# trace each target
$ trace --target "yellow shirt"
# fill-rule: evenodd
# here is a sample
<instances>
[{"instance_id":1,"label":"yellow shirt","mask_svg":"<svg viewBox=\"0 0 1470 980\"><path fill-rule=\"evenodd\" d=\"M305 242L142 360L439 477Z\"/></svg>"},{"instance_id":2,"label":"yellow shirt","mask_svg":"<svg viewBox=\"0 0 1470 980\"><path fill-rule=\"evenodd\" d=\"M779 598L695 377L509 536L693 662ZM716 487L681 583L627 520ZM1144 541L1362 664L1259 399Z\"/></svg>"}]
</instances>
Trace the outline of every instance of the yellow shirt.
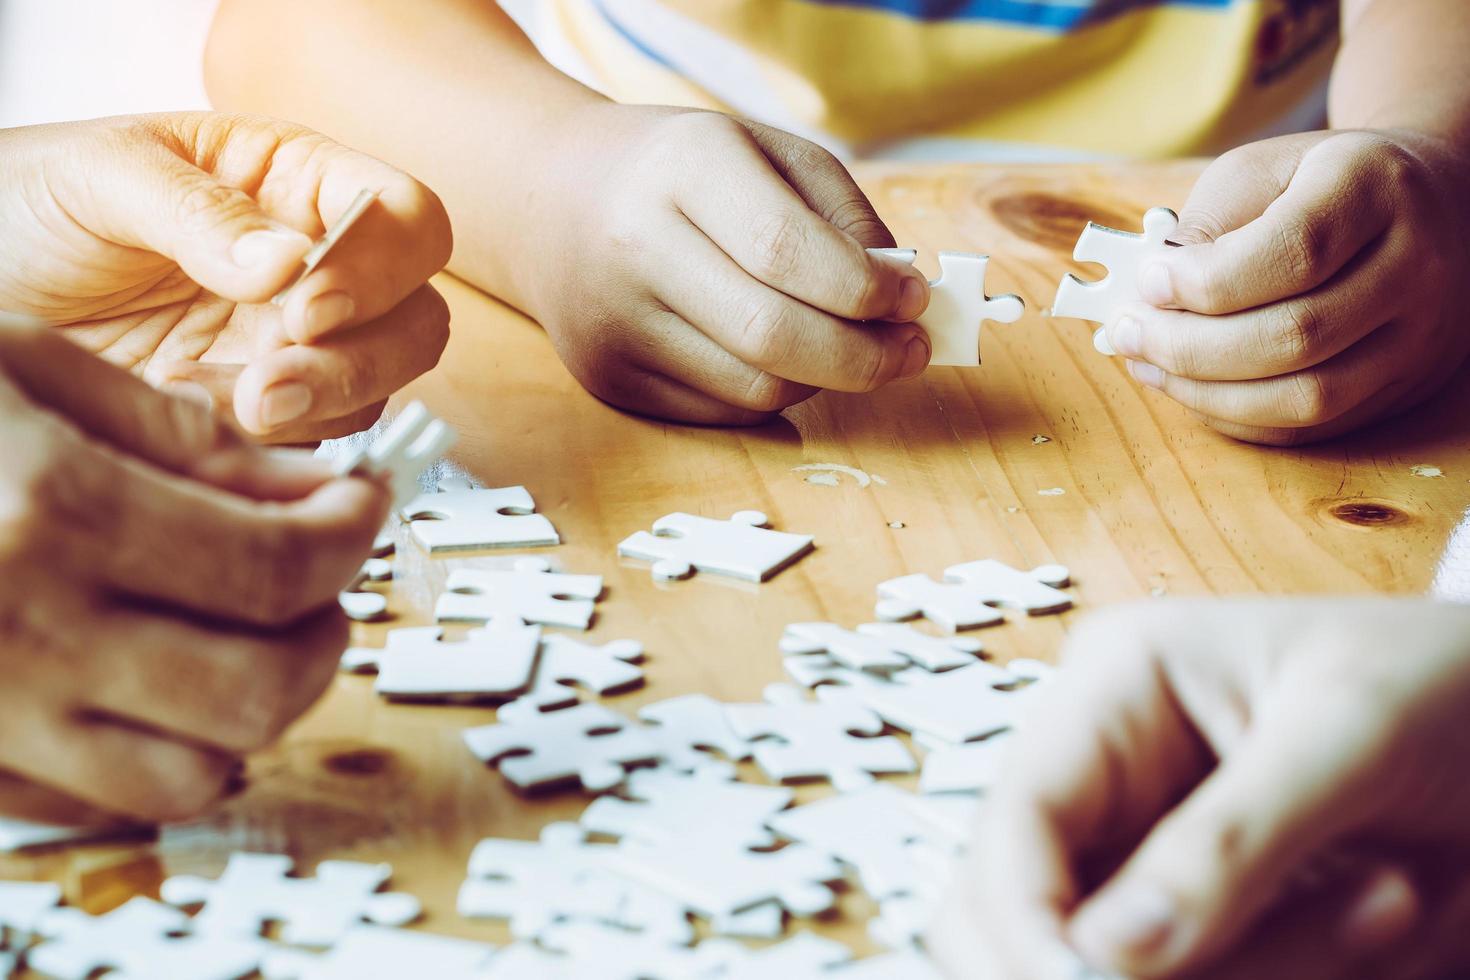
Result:
<instances>
[{"instance_id":1,"label":"yellow shirt","mask_svg":"<svg viewBox=\"0 0 1470 980\"><path fill-rule=\"evenodd\" d=\"M700 106L746 115L824 142L848 156L947 156L996 158L1155 157L1214 152L1264 135L1316 127L1324 117L1325 83L1338 39L1338 0L545 0L541 18L580 59L584 76L619 101Z\"/></svg>"}]
</instances>

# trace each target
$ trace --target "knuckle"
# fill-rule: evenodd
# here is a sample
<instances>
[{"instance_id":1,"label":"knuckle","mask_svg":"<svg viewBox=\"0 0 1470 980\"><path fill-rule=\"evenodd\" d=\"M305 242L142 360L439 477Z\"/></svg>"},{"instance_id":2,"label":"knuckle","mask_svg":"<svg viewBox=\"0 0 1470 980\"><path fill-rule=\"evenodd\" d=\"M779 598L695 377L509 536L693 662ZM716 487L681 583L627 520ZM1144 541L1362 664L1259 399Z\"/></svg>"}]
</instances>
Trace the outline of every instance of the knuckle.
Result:
<instances>
[{"instance_id":1,"label":"knuckle","mask_svg":"<svg viewBox=\"0 0 1470 980\"><path fill-rule=\"evenodd\" d=\"M1319 308L1310 301L1288 303L1283 309L1281 321L1270 343L1271 360L1290 369L1312 363L1323 342L1323 325Z\"/></svg>"},{"instance_id":2,"label":"knuckle","mask_svg":"<svg viewBox=\"0 0 1470 980\"><path fill-rule=\"evenodd\" d=\"M805 395L804 388L768 372L758 371L737 400L738 406L763 414L775 413L801 400Z\"/></svg>"},{"instance_id":3,"label":"knuckle","mask_svg":"<svg viewBox=\"0 0 1470 980\"><path fill-rule=\"evenodd\" d=\"M774 213L764 216L756 229L751 242L753 267L750 271L759 279L773 286L780 286L789 282L799 271L802 256L806 249L808 232L803 216L788 208L782 208Z\"/></svg>"},{"instance_id":4,"label":"knuckle","mask_svg":"<svg viewBox=\"0 0 1470 980\"><path fill-rule=\"evenodd\" d=\"M1291 376L1285 383L1282 396L1284 402L1282 409L1284 416L1295 426L1310 426L1329 420L1332 416L1332 400L1324 378L1319 371L1301 371Z\"/></svg>"},{"instance_id":5,"label":"knuckle","mask_svg":"<svg viewBox=\"0 0 1470 980\"><path fill-rule=\"evenodd\" d=\"M1330 266L1334 248L1334 237L1331 220L1321 213L1307 215L1279 232L1281 253L1286 261L1282 270L1290 286L1303 287L1320 281L1331 271Z\"/></svg>"},{"instance_id":6,"label":"knuckle","mask_svg":"<svg viewBox=\"0 0 1470 980\"><path fill-rule=\"evenodd\" d=\"M197 750L181 750L170 754L166 764L160 759L134 790L142 790L128 808L132 815L159 822L171 822L191 818L205 811L223 795L225 786L233 770L233 764L230 760Z\"/></svg>"},{"instance_id":7,"label":"knuckle","mask_svg":"<svg viewBox=\"0 0 1470 980\"><path fill-rule=\"evenodd\" d=\"M740 358L753 366L767 370L776 370L788 360L792 344L794 305L783 297L771 295L758 301L751 307L739 328L735 338L735 351Z\"/></svg>"},{"instance_id":8,"label":"knuckle","mask_svg":"<svg viewBox=\"0 0 1470 980\"><path fill-rule=\"evenodd\" d=\"M205 176L188 182L179 192L175 205L176 215L182 227L198 230L213 228L253 211L253 205L242 192L218 183Z\"/></svg>"},{"instance_id":9,"label":"knuckle","mask_svg":"<svg viewBox=\"0 0 1470 980\"><path fill-rule=\"evenodd\" d=\"M246 555L237 575L237 613L255 625L276 626L291 623L312 604L306 591L323 549L316 547L292 520L279 520L267 523L246 537Z\"/></svg>"},{"instance_id":10,"label":"knuckle","mask_svg":"<svg viewBox=\"0 0 1470 980\"><path fill-rule=\"evenodd\" d=\"M222 733L227 739L226 748L241 752L252 752L264 749L275 742L298 715L295 687L298 682L295 672L285 670L283 664L267 656L256 659L248 678L243 678L238 690L236 709L232 711L228 731Z\"/></svg>"}]
</instances>

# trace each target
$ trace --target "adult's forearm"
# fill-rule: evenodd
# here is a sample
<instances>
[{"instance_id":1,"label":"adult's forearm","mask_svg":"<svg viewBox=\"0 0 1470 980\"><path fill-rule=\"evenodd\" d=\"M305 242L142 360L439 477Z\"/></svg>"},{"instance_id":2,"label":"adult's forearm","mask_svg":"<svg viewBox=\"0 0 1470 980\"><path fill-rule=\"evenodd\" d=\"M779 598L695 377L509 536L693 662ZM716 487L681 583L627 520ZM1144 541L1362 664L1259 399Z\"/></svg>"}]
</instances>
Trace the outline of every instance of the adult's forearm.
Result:
<instances>
[{"instance_id":1,"label":"adult's forearm","mask_svg":"<svg viewBox=\"0 0 1470 980\"><path fill-rule=\"evenodd\" d=\"M1330 94L1329 115L1334 128L1410 129L1453 142L1459 148L1470 152L1470 4L1465 0L1345 0L1344 6L1344 42L1336 64Z\"/></svg>"},{"instance_id":2,"label":"adult's forearm","mask_svg":"<svg viewBox=\"0 0 1470 980\"><path fill-rule=\"evenodd\" d=\"M523 309L527 307L527 268L512 261L528 225L536 220L538 197L550 193L538 178L550 169L559 133L574 110L602 98L549 66L497 4L481 0L315 0L222 0L206 57L208 91L218 108L267 113L297 120L406 169L440 193L454 222L456 242L451 270Z\"/></svg>"}]
</instances>

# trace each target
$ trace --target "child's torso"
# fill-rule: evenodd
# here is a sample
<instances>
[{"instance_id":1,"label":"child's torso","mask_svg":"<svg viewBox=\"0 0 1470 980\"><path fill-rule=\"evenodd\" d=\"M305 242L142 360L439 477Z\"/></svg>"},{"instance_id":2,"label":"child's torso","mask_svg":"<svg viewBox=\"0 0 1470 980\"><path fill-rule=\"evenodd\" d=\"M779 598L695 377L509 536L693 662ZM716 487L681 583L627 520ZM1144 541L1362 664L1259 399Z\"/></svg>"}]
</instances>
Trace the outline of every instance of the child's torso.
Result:
<instances>
[{"instance_id":1,"label":"child's torso","mask_svg":"<svg viewBox=\"0 0 1470 980\"><path fill-rule=\"evenodd\" d=\"M741 113L821 140L853 155L897 155L928 151L953 156L1162 156L1214 151L1274 132L1311 127L1322 117L1326 77L1337 40L1338 0L549 0L542 13L585 62L597 84L620 101L700 105Z\"/></svg>"}]
</instances>

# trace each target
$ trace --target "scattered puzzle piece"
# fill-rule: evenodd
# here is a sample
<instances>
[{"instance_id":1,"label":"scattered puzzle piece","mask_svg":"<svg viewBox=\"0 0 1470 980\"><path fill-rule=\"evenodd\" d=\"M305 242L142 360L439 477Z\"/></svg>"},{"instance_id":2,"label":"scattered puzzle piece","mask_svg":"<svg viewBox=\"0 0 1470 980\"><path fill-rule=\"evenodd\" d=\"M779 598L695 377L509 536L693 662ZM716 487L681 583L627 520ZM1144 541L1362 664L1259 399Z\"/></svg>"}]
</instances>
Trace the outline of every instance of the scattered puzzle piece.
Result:
<instances>
[{"instance_id":1,"label":"scattered puzzle piece","mask_svg":"<svg viewBox=\"0 0 1470 980\"><path fill-rule=\"evenodd\" d=\"M608 859L619 872L663 891L698 914L714 919L774 901L795 916L814 915L831 908L836 898L826 883L842 878L841 869L831 857L815 849L797 843L767 853L727 842L721 843L705 833L690 833L661 840L656 844L625 840Z\"/></svg>"},{"instance_id":2,"label":"scattered puzzle piece","mask_svg":"<svg viewBox=\"0 0 1470 980\"><path fill-rule=\"evenodd\" d=\"M952 743L960 743L987 737L1013 727L1033 705L1035 697L1044 685L1034 684L1012 690L995 687L994 665L978 663L971 666L936 674L917 673L902 684L875 685L848 689L870 709L891 725L916 734L922 733Z\"/></svg>"},{"instance_id":3,"label":"scattered puzzle piece","mask_svg":"<svg viewBox=\"0 0 1470 980\"><path fill-rule=\"evenodd\" d=\"M695 834L708 834L725 842L751 847L767 847L775 842L765 825L768 819L789 805L794 795L789 789L729 781L709 773L686 775L662 768L638 770L630 775L624 792L628 799L605 795L591 802L579 820L589 832L651 844Z\"/></svg>"},{"instance_id":4,"label":"scattered puzzle piece","mask_svg":"<svg viewBox=\"0 0 1470 980\"><path fill-rule=\"evenodd\" d=\"M628 931L590 921L565 921L549 927L540 941L545 948L564 953L570 961L567 976L588 980L687 980L718 975L725 964L744 952L737 943L719 940L707 940L694 947L671 945ZM539 980L544 974L533 974Z\"/></svg>"},{"instance_id":5,"label":"scattered puzzle piece","mask_svg":"<svg viewBox=\"0 0 1470 980\"><path fill-rule=\"evenodd\" d=\"M53 883L0 881L0 948L28 943L38 930L38 923L62 901L61 888Z\"/></svg>"},{"instance_id":6,"label":"scattered puzzle piece","mask_svg":"<svg viewBox=\"0 0 1470 980\"><path fill-rule=\"evenodd\" d=\"M1025 304L1019 297L1011 294L989 297L985 293L985 281L989 256L955 251L941 251L938 255L941 272L940 278L930 282L930 301L924 314L916 321L929 337L932 351L930 366L980 366L980 341L981 321L988 320L1004 323L1016 322L1024 314ZM912 249L870 249L912 263L916 255Z\"/></svg>"},{"instance_id":7,"label":"scattered puzzle piece","mask_svg":"<svg viewBox=\"0 0 1470 980\"><path fill-rule=\"evenodd\" d=\"M401 512L416 540L432 554L445 551L556 545L560 543L559 536L549 519L535 512L535 502L524 486L493 489L448 489L442 484L440 493L420 495L403 507Z\"/></svg>"},{"instance_id":8,"label":"scattered puzzle piece","mask_svg":"<svg viewBox=\"0 0 1470 980\"><path fill-rule=\"evenodd\" d=\"M945 582L936 582L921 573L881 582L878 587L879 601L875 608L877 617L888 622L922 616L951 632L1001 622L1005 616L996 606L1014 607L1033 615L1060 611L1070 607L1073 598L1055 587L1069 584L1069 570L1060 565L1043 565L1029 572L1019 571L1000 561L986 559L955 565L945 570Z\"/></svg>"},{"instance_id":9,"label":"scattered puzzle piece","mask_svg":"<svg viewBox=\"0 0 1470 980\"><path fill-rule=\"evenodd\" d=\"M424 977L433 980L479 980L496 951L490 945L456 938L360 924L348 931L329 952L317 956L293 950L276 952L267 957L261 971L266 980L401 980L412 977Z\"/></svg>"},{"instance_id":10,"label":"scattered puzzle piece","mask_svg":"<svg viewBox=\"0 0 1470 980\"><path fill-rule=\"evenodd\" d=\"M466 622L508 625L519 622L587 630L593 618L596 600L603 591L602 576L555 573L550 571L550 563L541 558L524 558L515 561L512 569L458 569L450 573L446 585L447 591L439 597L435 607L435 619L439 622Z\"/></svg>"},{"instance_id":11,"label":"scattered puzzle piece","mask_svg":"<svg viewBox=\"0 0 1470 980\"><path fill-rule=\"evenodd\" d=\"M254 973L266 951L262 941L231 935L189 933L190 918L176 909L139 897L104 915L93 917L76 908L55 908L38 922L37 931L49 938L26 953L27 965L35 972L61 980L86 980L96 972L109 969L108 980L239 980Z\"/></svg>"},{"instance_id":12,"label":"scattered puzzle piece","mask_svg":"<svg viewBox=\"0 0 1470 980\"><path fill-rule=\"evenodd\" d=\"M688 694L649 704L639 711L639 719L648 724L644 731L659 746L665 766L685 772L708 773L726 778L734 778L734 762L743 761L751 756L751 742L738 736L731 727L721 702L702 694ZM720 752L724 760L710 754L710 750Z\"/></svg>"},{"instance_id":13,"label":"scattered puzzle piece","mask_svg":"<svg viewBox=\"0 0 1470 980\"><path fill-rule=\"evenodd\" d=\"M195 876L175 876L164 881L161 893L165 902L184 907L203 904L192 925L201 934L256 937L269 923L281 923L281 940L295 945L329 946L363 919L381 925L403 926L417 918L421 911L418 900L411 895L378 891L392 875L389 865L342 861L323 861L312 878L289 877L293 861L285 855L233 853L219 879L211 880Z\"/></svg>"},{"instance_id":14,"label":"scattered puzzle piece","mask_svg":"<svg viewBox=\"0 0 1470 980\"><path fill-rule=\"evenodd\" d=\"M829 969L850 960L853 954L845 945L802 930L783 942L763 949L748 951L727 964L724 973L720 974L720 980L806 980L826 976Z\"/></svg>"},{"instance_id":15,"label":"scattered puzzle piece","mask_svg":"<svg viewBox=\"0 0 1470 980\"><path fill-rule=\"evenodd\" d=\"M781 640L781 650L788 655L808 655L823 652L835 663L848 669L890 675L915 665L929 671L942 671L975 663L983 648L981 642L967 638L942 638L929 636L904 625L892 623L872 623L859 626L854 632L829 623L801 623L788 626Z\"/></svg>"},{"instance_id":16,"label":"scattered puzzle piece","mask_svg":"<svg viewBox=\"0 0 1470 980\"><path fill-rule=\"evenodd\" d=\"M541 643L541 628L536 626L519 627L471 630L461 642L444 642L442 627L422 627L389 631L384 649L354 647L343 653L342 669L352 672L377 672L376 692L391 701L505 701L527 691L537 674L538 650Z\"/></svg>"},{"instance_id":17,"label":"scattered puzzle piece","mask_svg":"<svg viewBox=\"0 0 1470 980\"><path fill-rule=\"evenodd\" d=\"M756 762L769 777L777 781L826 778L838 789L846 792L872 783L874 773L907 773L916 768L913 758L897 738L882 735L883 725L878 716L855 703L837 703L827 697L826 688L817 688L818 701L805 700L799 689L787 684L772 684L765 690L767 704L737 704L727 706L727 715L737 735L758 740L752 749Z\"/></svg>"},{"instance_id":18,"label":"scattered puzzle piece","mask_svg":"<svg viewBox=\"0 0 1470 980\"><path fill-rule=\"evenodd\" d=\"M421 402L415 401L407 406L370 446L358 449L339 458L334 465L339 475L359 474L388 479L391 488L393 509L397 510L416 495L420 475L453 445L457 437L452 427L433 416Z\"/></svg>"},{"instance_id":19,"label":"scattered puzzle piece","mask_svg":"<svg viewBox=\"0 0 1470 980\"><path fill-rule=\"evenodd\" d=\"M977 741L932 748L924 758L920 780L920 789L925 793L969 793L982 792L991 788L997 780L1003 751L1007 738L1003 733Z\"/></svg>"},{"instance_id":20,"label":"scattered puzzle piece","mask_svg":"<svg viewBox=\"0 0 1470 980\"><path fill-rule=\"evenodd\" d=\"M520 790L535 790L575 781L593 792L608 790L624 780L626 766L655 762L658 757L658 746L627 719L599 704L585 703L561 711L539 712L534 705L513 703L500 710L501 723L467 729L462 734L471 752L486 763L497 764L503 776Z\"/></svg>"},{"instance_id":21,"label":"scattered puzzle piece","mask_svg":"<svg viewBox=\"0 0 1470 980\"><path fill-rule=\"evenodd\" d=\"M386 581L392 578L392 563L380 557L372 557L365 561L347 588L339 594L339 603L345 614L355 621L371 621L384 618L388 610L387 597L383 594L364 589L364 583Z\"/></svg>"},{"instance_id":22,"label":"scattered puzzle piece","mask_svg":"<svg viewBox=\"0 0 1470 980\"><path fill-rule=\"evenodd\" d=\"M618 555L653 562L652 573L658 579L676 579L688 577L696 570L754 582L764 581L813 550L812 536L768 530L766 515L758 511L739 511L726 522L684 513L673 513L654 522L652 533L639 530L618 545Z\"/></svg>"},{"instance_id":23,"label":"scattered puzzle piece","mask_svg":"<svg viewBox=\"0 0 1470 980\"><path fill-rule=\"evenodd\" d=\"M1086 226L1075 248L1073 257L1075 261L1101 264L1108 269L1108 275L1098 282L1086 282L1071 274L1066 275L1059 285L1053 304L1052 315L1058 317L1073 317L1110 325L1126 306L1141 301L1137 285L1139 273L1145 262L1167 249L1167 241L1177 229L1178 217L1171 209L1159 207L1149 210L1143 217L1143 234L1124 232L1091 223ZM1099 329L1094 336L1094 344L1101 353L1110 355L1115 352L1107 345L1104 329Z\"/></svg>"},{"instance_id":24,"label":"scattered puzzle piece","mask_svg":"<svg viewBox=\"0 0 1470 980\"><path fill-rule=\"evenodd\" d=\"M543 637L540 659L537 667L534 687L517 701L541 711L567 707L579 702L574 685L603 696L631 689L643 684L644 672L638 665L644 658L644 646L636 640L617 640L598 646L583 643L571 637L556 634Z\"/></svg>"}]
</instances>

